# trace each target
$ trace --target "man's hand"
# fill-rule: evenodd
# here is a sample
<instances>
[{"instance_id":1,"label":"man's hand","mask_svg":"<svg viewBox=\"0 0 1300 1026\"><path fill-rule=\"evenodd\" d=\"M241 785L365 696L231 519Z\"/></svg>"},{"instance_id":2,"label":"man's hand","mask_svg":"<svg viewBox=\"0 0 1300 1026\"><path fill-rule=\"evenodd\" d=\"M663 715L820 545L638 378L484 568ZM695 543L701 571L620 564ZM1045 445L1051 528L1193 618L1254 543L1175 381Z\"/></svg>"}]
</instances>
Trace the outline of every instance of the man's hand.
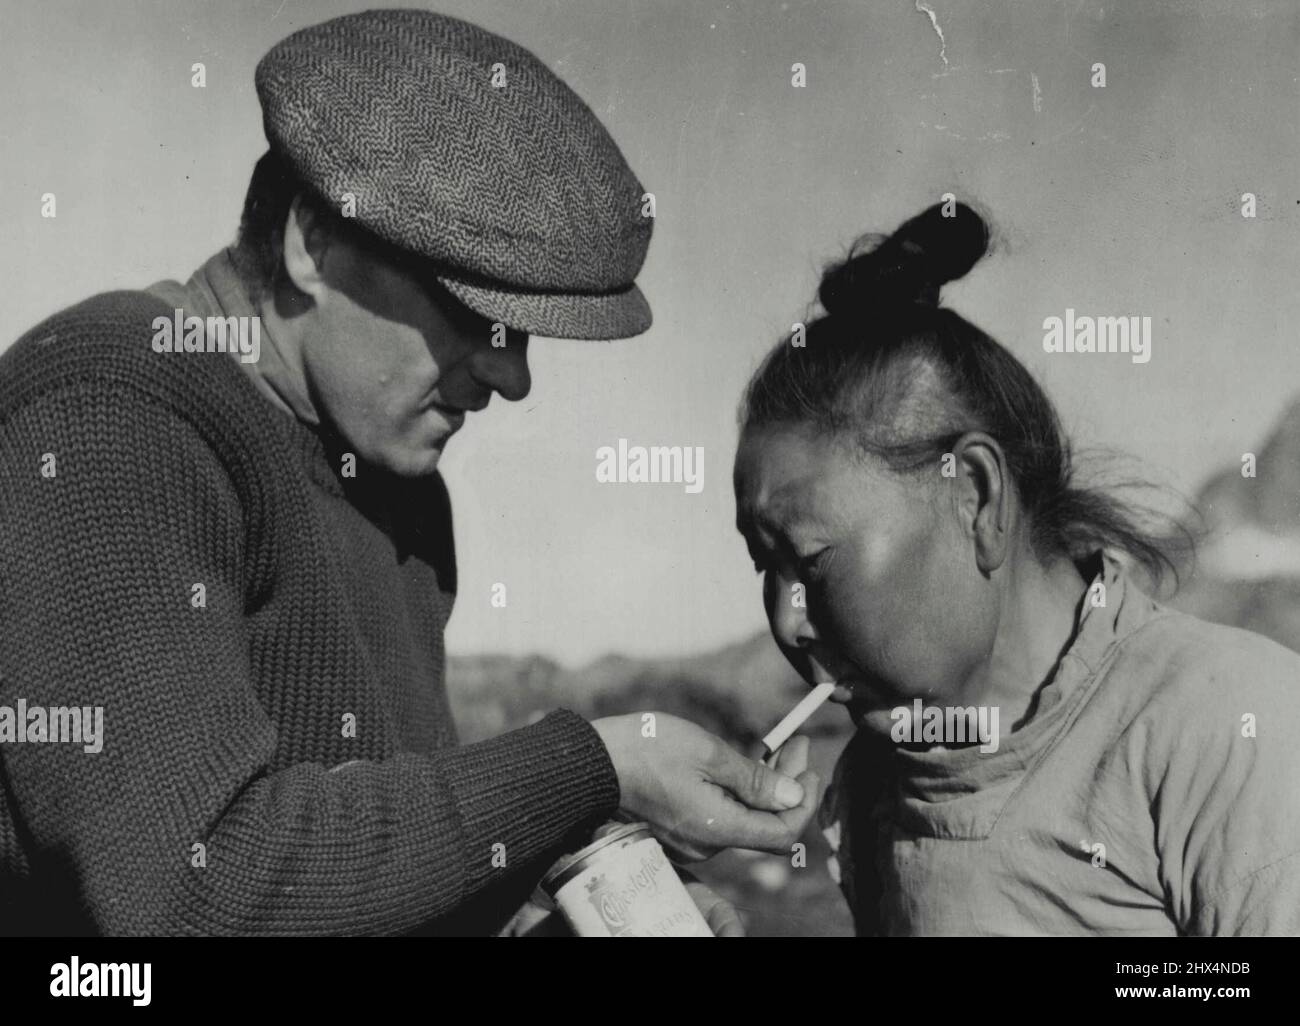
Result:
<instances>
[{"instance_id":1,"label":"man's hand","mask_svg":"<svg viewBox=\"0 0 1300 1026\"><path fill-rule=\"evenodd\" d=\"M648 821L657 838L680 859L700 861L729 846L788 854L817 808L821 783L815 773L806 770L807 738L794 738L783 747L776 769L746 758L698 725L668 714L655 713L653 736L644 736L642 713L603 718L592 723L604 742L619 779L622 809L637 819Z\"/></svg>"},{"instance_id":2,"label":"man's hand","mask_svg":"<svg viewBox=\"0 0 1300 1026\"><path fill-rule=\"evenodd\" d=\"M712 933L718 937L745 937L745 930L736 908L704 884L683 871L679 871L686 889L699 910L704 917Z\"/></svg>"}]
</instances>

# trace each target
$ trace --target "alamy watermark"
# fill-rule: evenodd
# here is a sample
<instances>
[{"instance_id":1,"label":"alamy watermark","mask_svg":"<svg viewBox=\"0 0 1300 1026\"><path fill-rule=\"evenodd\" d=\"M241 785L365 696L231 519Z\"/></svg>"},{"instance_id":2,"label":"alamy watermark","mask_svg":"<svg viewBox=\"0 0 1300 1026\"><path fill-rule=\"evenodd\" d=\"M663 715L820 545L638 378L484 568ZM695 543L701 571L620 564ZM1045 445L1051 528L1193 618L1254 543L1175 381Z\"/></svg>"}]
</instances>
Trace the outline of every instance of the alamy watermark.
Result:
<instances>
[{"instance_id":1,"label":"alamy watermark","mask_svg":"<svg viewBox=\"0 0 1300 1026\"><path fill-rule=\"evenodd\" d=\"M1065 317L1049 316L1043 321L1043 348L1046 353L1131 353L1132 363L1145 364L1151 359L1152 328L1150 316L1108 317L1076 316L1074 308L1066 308Z\"/></svg>"},{"instance_id":2,"label":"alamy watermark","mask_svg":"<svg viewBox=\"0 0 1300 1026\"><path fill-rule=\"evenodd\" d=\"M130 997L134 1006L148 1006L151 1000L151 963L81 963L77 956L72 956L67 963L59 962L51 966L50 993L52 997Z\"/></svg>"},{"instance_id":3,"label":"alamy watermark","mask_svg":"<svg viewBox=\"0 0 1300 1026\"><path fill-rule=\"evenodd\" d=\"M26 700L19 698L15 707L0 704L0 743L67 743L82 744L85 754L98 754L103 748L103 707L46 707L37 705L29 706Z\"/></svg>"},{"instance_id":4,"label":"alamy watermark","mask_svg":"<svg viewBox=\"0 0 1300 1026\"><path fill-rule=\"evenodd\" d=\"M619 438L617 447L603 446L596 450L596 480L601 483L684 483L687 494L699 494L703 488L703 468L704 450L702 446L629 446L627 439Z\"/></svg>"},{"instance_id":5,"label":"alamy watermark","mask_svg":"<svg viewBox=\"0 0 1300 1026\"><path fill-rule=\"evenodd\" d=\"M154 319L151 325L155 332L151 344L156 353L184 352L188 353L207 352L238 353L242 363L256 363L260 355L260 316L207 317L185 316L183 310L176 308L172 318L161 316Z\"/></svg>"},{"instance_id":6,"label":"alamy watermark","mask_svg":"<svg viewBox=\"0 0 1300 1026\"><path fill-rule=\"evenodd\" d=\"M989 754L997 751L999 746L999 708L986 706L950 707L926 706L918 697L911 706L897 706L891 712L892 725L890 735L896 743L963 744L980 741L980 752Z\"/></svg>"}]
</instances>

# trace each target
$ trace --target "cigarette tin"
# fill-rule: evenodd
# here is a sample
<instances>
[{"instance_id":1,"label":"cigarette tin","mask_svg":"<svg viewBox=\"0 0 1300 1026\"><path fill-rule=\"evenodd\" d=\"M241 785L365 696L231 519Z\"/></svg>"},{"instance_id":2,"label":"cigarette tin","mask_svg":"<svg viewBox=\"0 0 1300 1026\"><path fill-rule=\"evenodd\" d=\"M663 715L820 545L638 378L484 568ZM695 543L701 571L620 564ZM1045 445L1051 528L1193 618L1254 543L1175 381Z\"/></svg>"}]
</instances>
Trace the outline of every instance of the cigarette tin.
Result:
<instances>
[{"instance_id":1,"label":"cigarette tin","mask_svg":"<svg viewBox=\"0 0 1300 1026\"><path fill-rule=\"evenodd\" d=\"M550 897L578 936L674 936L714 936L646 823L632 823L616 828L574 854L558 861L542 880L541 889Z\"/></svg>"}]
</instances>

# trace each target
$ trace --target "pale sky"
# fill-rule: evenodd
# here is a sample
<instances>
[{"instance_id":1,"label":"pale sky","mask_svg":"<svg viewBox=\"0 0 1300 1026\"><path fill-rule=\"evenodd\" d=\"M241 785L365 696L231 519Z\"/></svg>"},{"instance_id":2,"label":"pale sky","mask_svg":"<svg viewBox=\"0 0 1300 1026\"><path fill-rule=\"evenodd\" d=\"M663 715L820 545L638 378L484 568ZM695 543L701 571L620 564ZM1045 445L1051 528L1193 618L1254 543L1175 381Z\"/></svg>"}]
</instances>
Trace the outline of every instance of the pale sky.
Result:
<instances>
[{"instance_id":1,"label":"pale sky","mask_svg":"<svg viewBox=\"0 0 1300 1026\"><path fill-rule=\"evenodd\" d=\"M692 655L764 627L758 584L735 528L730 478L736 399L759 357L807 309L821 268L864 230L888 230L949 191L977 201L994 217L1001 247L944 298L1024 359L1056 401L1078 446L1115 446L1184 491L1256 446L1300 388L1295 325L1300 322L1300 5L1289 3L932 2L939 31L911 0L713 3L702 0L445 0L434 8L471 19L532 49L580 93L606 123L657 204L657 227L641 282L656 322L642 338L608 344L535 340L533 395L471 417L442 463L454 500L461 590L447 639L451 652L543 653L571 664L608 654ZM329 2L48 2L7 6L1 45L0 275L11 284L0 321L0 349L55 309L97 292L184 277L233 236L249 172L265 145L252 77L257 58L289 31L369 4ZM1152 360L1139 366L1121 354L1044 354L1042 322L1071 308L1080 314L1152 317ZM703 446L704 487L596 483L596 450L623 437L634 445ZM45 192L57 194L57 219L39 216ZM1258 196L1258 217L1241 217L1242 193ZM206 89L190 86L193 62L206 64ZM496 582L507 585L506 609L489 604ZM793 63L806 65L807 88L791 86ZM1095 61L1106 64L1106 88L1090 85Z\"/></svg>"}]
</instances>

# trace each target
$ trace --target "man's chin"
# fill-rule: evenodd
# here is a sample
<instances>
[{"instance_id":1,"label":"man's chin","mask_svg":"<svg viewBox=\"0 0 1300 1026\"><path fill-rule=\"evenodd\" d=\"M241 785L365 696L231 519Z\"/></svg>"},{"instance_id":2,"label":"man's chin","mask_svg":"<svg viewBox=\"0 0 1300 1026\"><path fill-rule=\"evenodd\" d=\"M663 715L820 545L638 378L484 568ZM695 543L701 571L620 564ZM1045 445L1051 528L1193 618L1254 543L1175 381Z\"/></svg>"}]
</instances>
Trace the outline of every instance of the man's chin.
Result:
<instances>
[{"instance_id":1,"label":"man's chin","mask_svg":"<svg viewBox=\"0 0 1300 1026\"><path fill-rule=\"evenodd\" d=\"M417 478L429 476L436 471L441 458L446 439L432 445L414 449L405 449L398 453L386 454L382 465L385 470L397 476L407 478Z\"/></svg>"},{"instance_id":2,"label":"man's chin","mask_svg":"<svg viewBox=\"0 0 1300 1026\"><path fill-rule=\"evenodd\" d=\"M410 469L404 476L413 477L423 477L431 475L437 470L443 451L441 447L422 454L422 458L412 462Z\"/></svg>"}]
</instances>

